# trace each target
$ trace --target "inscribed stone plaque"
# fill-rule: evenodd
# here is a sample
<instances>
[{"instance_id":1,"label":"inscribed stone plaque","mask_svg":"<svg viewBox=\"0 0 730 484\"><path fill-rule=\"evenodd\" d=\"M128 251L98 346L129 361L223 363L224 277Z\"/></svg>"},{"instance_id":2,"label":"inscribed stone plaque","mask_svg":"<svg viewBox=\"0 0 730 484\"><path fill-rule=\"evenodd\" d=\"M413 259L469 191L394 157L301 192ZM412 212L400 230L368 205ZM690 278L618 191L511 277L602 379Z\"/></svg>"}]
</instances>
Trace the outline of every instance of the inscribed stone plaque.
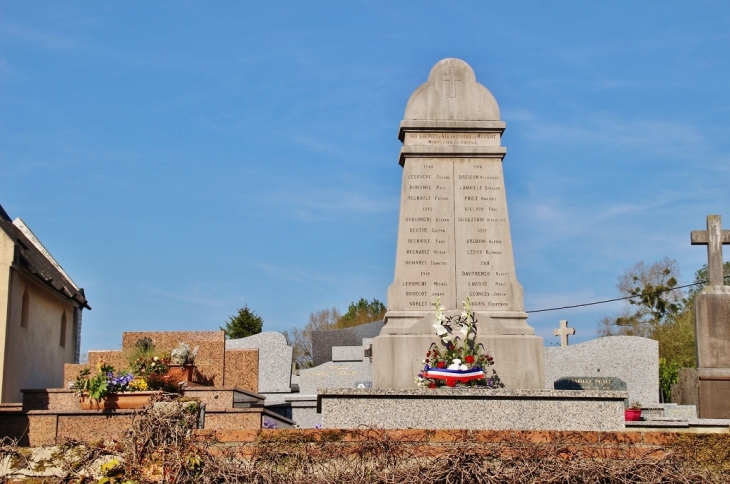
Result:
<instances>
[{"instance_id":1,"label":"inscribed stone plaque","mask_svg":"<svg viewBox=\"0 0 730 484\"><path fill-rule=\"evenodd\" d=\"M618 378L612 377L602 377L580 376L578 377L564 377L560 378L554 382L554 390L602 390L627 391L627 383Z\"/></svg>"}]
</instances>

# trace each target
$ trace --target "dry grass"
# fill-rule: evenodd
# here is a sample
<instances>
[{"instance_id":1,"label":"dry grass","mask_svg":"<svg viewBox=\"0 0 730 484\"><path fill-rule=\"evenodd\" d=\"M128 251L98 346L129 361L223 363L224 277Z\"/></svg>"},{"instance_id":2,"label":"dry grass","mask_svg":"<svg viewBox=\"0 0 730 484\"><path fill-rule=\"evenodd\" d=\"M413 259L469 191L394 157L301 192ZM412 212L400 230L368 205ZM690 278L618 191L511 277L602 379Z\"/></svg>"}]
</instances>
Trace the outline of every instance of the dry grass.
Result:
<instances>
[{"instance_id":1,"label":"dry grass","mask_svg":"<svg viewBox=\"0 0 730 484\"><path fill-rule=\"evenodd\" d=\"M84 446L70 441L66 447L67 451L80 446L74 465L65 467L65 475L35 482L81 483L96 482L89 477L88 467L102 456L118 458L119 465L104 472L109 483L136 483L163 482L172 484L245 483L275 484L384 483L394 484L429 483L710 483L730 482L730 438L726 435L686 435L667 445L646 446L619 439L598 443L568 435L536 442L517 434L510 434L498 442L478 442L468 431L457 435L450 443L437 443L415 439L410 434L371 429L357 438L347 431L295 432L278 431L262 432L255 442L231 444L190 438L197 423L197 411L172 402L163 409L148 407L136 414L133 425L123 440L114 445ZM0 457L11 455L20 459L23 454L12 443L4 442L0 447Z\"/></svg>"}]
</instances>

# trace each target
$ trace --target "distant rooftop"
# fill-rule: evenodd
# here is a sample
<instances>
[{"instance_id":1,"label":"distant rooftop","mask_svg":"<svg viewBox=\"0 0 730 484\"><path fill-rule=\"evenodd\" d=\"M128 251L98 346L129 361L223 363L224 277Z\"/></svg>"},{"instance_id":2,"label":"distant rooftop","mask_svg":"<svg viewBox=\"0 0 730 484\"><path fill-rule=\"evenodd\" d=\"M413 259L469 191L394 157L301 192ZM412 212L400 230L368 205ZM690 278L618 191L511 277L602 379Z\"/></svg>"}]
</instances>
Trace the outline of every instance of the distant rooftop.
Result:
<instances>
[{"instance_id":1,"label":"distant rooftop","mask_svg":"<svg viewBox=\"0 0 730 484\"><path fill-rule=\"evenodd\" d=\"M15 243L16 253L14 263L29 270L40 281L66 297L75 300L82 307L91 309L85 297L83 288L78 287L24 222L17 217L14 222L0 204L0 229Z\"/></svg>"}]
</instances>

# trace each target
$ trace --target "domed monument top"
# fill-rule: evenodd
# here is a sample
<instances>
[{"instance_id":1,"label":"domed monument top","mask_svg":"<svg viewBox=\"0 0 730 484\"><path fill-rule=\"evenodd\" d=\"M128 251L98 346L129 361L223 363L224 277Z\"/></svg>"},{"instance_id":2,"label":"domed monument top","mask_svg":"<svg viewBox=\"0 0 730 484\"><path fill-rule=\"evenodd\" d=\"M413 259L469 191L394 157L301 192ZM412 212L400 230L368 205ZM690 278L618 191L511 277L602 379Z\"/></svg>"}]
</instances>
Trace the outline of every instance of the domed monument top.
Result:
<instances>
[{"instance_id":1,"label":"domed monument top","mask_svg":"<svg viewBox=\"0 0 730 484\"><path fill-rule=\"evenodd\" d=\"M427 81L414 91L407 103L404 119L409 120L483 121L496 121L500 120L499 108L495 99L489 90L477 82L473 69L464 61L453 58L446 58L437 63L431 70Z\"/></svg>"}]
</instances>

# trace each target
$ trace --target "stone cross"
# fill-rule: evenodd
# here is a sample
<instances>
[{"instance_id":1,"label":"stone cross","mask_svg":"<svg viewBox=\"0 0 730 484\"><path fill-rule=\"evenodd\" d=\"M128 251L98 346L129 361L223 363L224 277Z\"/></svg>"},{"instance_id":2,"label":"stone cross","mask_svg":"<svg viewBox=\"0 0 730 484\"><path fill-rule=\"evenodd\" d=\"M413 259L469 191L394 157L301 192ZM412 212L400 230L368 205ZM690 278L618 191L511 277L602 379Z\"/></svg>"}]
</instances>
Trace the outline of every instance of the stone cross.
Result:
<instances>
[{"instance_id":1,"label":"stone cross","mask_svg":"<svg viewBox=\"0 0 730 484\"><path fill-rule=\"evenodd\" d=\"M449 83L449 97L454 98L456 97L456 82L460 82L463 80L463 76L456 77L454 67L449 67L449 74L442 74L442 80Z\"/></svg>"},{"instance_id":2,"label":"stone cross","mask_svg":"<svg viewBox=\"0 0 730 484\"><path fill-rule=\"evenodd\" d=\"M708 257L708 280L710 286L724 286L723 268L722 245L726 245L730 244L730 230L721 230L721 215L707 215L707 230L697 230L691 232L691 245L707 245Z\"/></svg>"},{"instance_id":3,"label":"stone cross","mask_svg":"<svg viewBox=\"0 0 730 484\"><path fill-rule=\"evenodd\" d=\"M560 320L560 329L554 329L553 331L555 336L560 336L561 340L561 346L568 346L568 335L575 335L575 328L567 328L568 320Z\"/></svg>"}]
</instances>

